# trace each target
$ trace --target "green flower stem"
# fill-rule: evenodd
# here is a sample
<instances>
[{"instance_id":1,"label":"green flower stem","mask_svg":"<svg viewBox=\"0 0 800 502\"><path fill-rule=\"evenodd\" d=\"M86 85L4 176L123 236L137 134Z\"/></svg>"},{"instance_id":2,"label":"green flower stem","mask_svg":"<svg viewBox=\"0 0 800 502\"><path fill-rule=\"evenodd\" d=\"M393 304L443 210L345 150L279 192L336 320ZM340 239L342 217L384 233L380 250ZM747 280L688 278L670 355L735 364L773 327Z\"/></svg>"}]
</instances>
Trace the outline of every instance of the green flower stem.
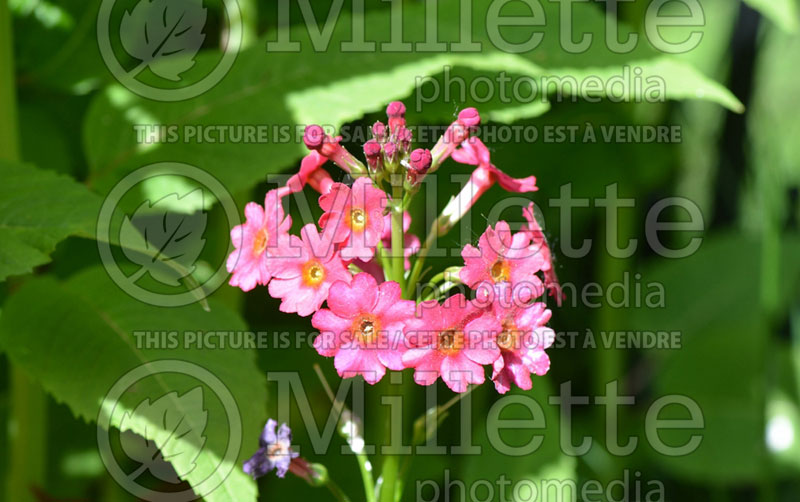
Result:
<instances>
[{"instance_id":1,"label":"green flower stem","mask_svg":"<svg viewBox=\"0 0 800 502\"><path fill-rule=\"evenodd\" d=\"M46 452L45 442L46 434L46 396L40 386L31 380L17 367L12 364L10 371L9 449L8 454L9 466L6 475L6 500L18 502L31 502L35 501L31 486L42 486L44 480ZM12 27L8 2L0 1L0 160L19 161L19 140L16 101L15 76L13 54Z\"/></svg>"},{"instance_id":2,"label":"green flower stem","mask_svg":"<svg viewBox=\"0 0 800 502\"><path fill-rule=\"evenodd\" d=\"M386 280L392 280L394 276L393 273L392 265L388 251L384 247L380 239L377 244L377 256L378 262L384 270L384 275Z\"/></svg>"},{"instance_id":3,"label":"green flower stem","mask_svg":"<svg viewBox=\"0 0 800 502\"><path fill-rule=\"evenodd\" d=\"M392 254L392 268L394 280L398 282L402 288L404 271L404 240L403 217L403 208L402 203L404 192L401 176L393 176L392 185L392 194L393 204L391 210L392 232L391 230Z\"/></svg>"},{"instance_id":4,"label":"green flower stem","mask_svg":"<svg viewBox=\"0 0 800 502\"><path fill-rule=\"evenodd\" d=\"M366 455L363 450L355 453L361 475L365 493L366 501L369 502L375 502L375 486L370 463Z\"/></svg>"},{"instance_id":5,"label":"green flower stem","mask_svg":"<svg viewBox=\"0 0 800 502\"><path fill-rule=\"evenodd\" d=\"M342 502L350 502L349 498L340 488L333 480L329 480L326 484L326 486L332 494L337 501Z\"/></svg>"},{"instance_id":6,"label":"green flower stem","mask_svg":"<svg viewBox=\"0 0 800 502\"><path fill-rule=\"evenodd\" d=\"M399 463L397 455L386 455L383 460L383 465L381 471L381 480L379 502L396 502L398 475Z\"/></svg>"},{"instance_id":7,"label":"green flower stem","mask_svg":"<svg viewBox=\"0 0 800 502\"><path fill-rule=\"evenodd\" d=\"M357 449L353 447L352 439L341 427L338 429L340 434L345 440L355 454L361 475L365 493L365 498L366 502L375 502L375 486L370 462L363 448ZM332 390L318 364L314 364L314 369L326 394L327 394L336 411L342 410L342 412L351 413L341 402L337 402Z\"/></svg>"},{"instance_id":8,"label":"green flower stem","mask_svg":"<svg viewBox=\"0 0 800 502\"><path fill-rule=\"evenodd\" d=\"M392 175L391 179L392 191L391 222L391 240L392 244L391 255L391 266L393 279L400 284L403 291L403 297L407 296L406 285L404 278L405 267L404 262L404 232L403 223L405 190L404 192L402 175ZM398 455L390 454L382 455L380 485L378 497L379 502L395 502L398 491L397 487L399 463ZM385 432L386 445L391 443L390 426ZM387 381L384 385L385 389L390 385ZM401 387L400 392L404 391Z\"/></svg>"},{"instance_id":9,"label":"green flower stem","mask_svg":"<svg viewBox=\"0 0 800 502\"><path fill-rule=\"evenodd\" d=\"M407 286L404 291L406 299L412 299L413 295L422 272L422 268L426 258L438 235L438 218L432 225L423 245L418 253L408 281Z\"/></svg>"}]
</instances>

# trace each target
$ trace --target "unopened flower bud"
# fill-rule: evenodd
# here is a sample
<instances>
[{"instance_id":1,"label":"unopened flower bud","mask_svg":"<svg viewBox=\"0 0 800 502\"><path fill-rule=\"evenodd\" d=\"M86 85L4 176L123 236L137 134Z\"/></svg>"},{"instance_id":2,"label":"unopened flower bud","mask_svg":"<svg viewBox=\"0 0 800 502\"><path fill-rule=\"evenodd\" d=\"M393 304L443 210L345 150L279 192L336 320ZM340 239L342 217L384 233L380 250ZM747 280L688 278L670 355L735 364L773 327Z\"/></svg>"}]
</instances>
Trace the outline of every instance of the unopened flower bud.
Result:
<instances>
[{"instance_id":1,"label":"unopened flower bud","mask_svg":"<svg viewBox=\"0 0 800 502\"><path fill-rule=\"evenodd\" d=\"M340 143L342 137L331 137L326 134L320 125L308 125L304 132L303 141L310 150L315 150L325 157L332 161L344 170L354 176L359 176L365 174L366 170L365 166L344 148Z\"/></svg>"},{"instance_id":2,"label":"unopened flower bud","mask_svg":"<svg viewBox=\"0 0 800 502\"><path fill-rule=\"evenodd\" d=\"M308 125L305 129L304 133L303 140L308 149L315 150L319 149L322 145L325 138L325 133L322 127L318 125Z\"/></svg>"},{"instance_id":3,"label":"unopened flower bud","mask_svg":"<svg viewBox=\"0 0 800 502\"><path fill-rule=\"evenodd\" d=\"M406 111L406 107L401 101L395 101L390 103L387 107L386 111L388 118L403 118Z\"/></svg>"},{"instance_id":4,"label":"unopened flower bud","mask_svg":"<svg viewBox=\"0 0 800 502\"><path fill-rule=\"evenodd\" d=\"M411 168L418 174L425 174L432 164L432 157L431 152L427 149L420 149L422 148L412 151L409 157L409 163Z\"/></svg>"},{"instance_id":5,"label":"unopened flower bud","mask_svg":"<svg viewBox=\"0 0 800 502\"><path fill-rule=\"evenodd\" d=\"M404 126L400 126L397 131L397 140L404 151L408 151L411 144L412 138L412 134L410 130Z\"/></svg>"},{"instance_id":6,"label":"unopened flower bud","mask_svg":"<svg viewBox=\"0 0 800 502\"><path fill-rule=\"evenodd\" d=\"M372 132L373 136L376 140L381 141L385 139L386 133L386 126L382 122L378 121L372 126Z\"/></svg>"},{"instance_id":7,"label":"unopened flower bud","mask_svg":"<svg viewBox=\"0 0 800 502\"><path fill-rule=\"evenodd\" d=\"M392 133L396 133L400 128L405 126L405 117L406 107L402 102L396 101L389 104L386 111L389 118L388 122L390 131Z\"/></svg>"},{"instance_id":8,"label":"unopened flower bud","mask_svg":"<svg viewBox=\"0 0 800 502\"><path fill-rule=\"evenodd\" d=\"M458 122L466 127L474 127L480 124L481 119L478 111L474 108L467 108L458 113Z\"/></svg>"},{"instance_id":9,"label":"unopened flower bud","mask_svg":"<svg viewBox=\"0 0 800 502\"><path fill-rule=\"evenodd\" d=\"M371 169L376 170L378 167L381 155L381 145L375 139L371 139L365 143L363 148L365 156L369 165Z\"/></svg>"},{"instance_id":10,"label":"unopened flower bud","mask_svg":"<svg viewBox=\"0 0 800 502\"><path fill-rule=\"evenodd\" d=\"M388 162L392 162L395 154L396 152L396 145L390 142L383 145L383 149L387 160Z\"/></svg>"}]
</instances>

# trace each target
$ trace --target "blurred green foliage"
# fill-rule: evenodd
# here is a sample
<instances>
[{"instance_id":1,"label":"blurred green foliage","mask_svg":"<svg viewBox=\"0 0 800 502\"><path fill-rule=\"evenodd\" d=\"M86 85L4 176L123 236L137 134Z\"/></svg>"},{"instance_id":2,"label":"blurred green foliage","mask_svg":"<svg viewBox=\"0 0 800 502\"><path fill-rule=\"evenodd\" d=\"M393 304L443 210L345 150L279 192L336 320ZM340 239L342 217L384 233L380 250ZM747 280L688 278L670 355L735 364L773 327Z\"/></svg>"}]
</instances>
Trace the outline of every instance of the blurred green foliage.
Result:
<instances>
[{"instance_id":1,"label":"blurred green foliage","mask_svg":"<svg viewBox=\"0 0 800 502\"><path fill-rule=\"evenodd\" d=\"M481 479L609 481L628 475L664 482L667 500L795 500L800 490L800 288L800 203L800 94L797 83L800 54L797 0L757 1L704 0L703 42L689 53L668 57L643 43L633 54L614 54L601 43L578 55L559 48L559 23L547 22L545 43L527 54L505 54L487 43L485 3L479 2L472 19L473 38L484 43L483 53L345 53L338 42L350 40L350 2L346 2L328 51L314 51L298 3L292 2L289 27L279 28L274 2L241 2L248 38L231 71L217 86L196 98L170 103L150 100L125 89L107 69L98 50L96 23L100 0L8 0L16 80L0 82L4 97L15 93L16 111L0 109L1 131L19 133L20 159L0 151L0 302L0 428L19 442L19 429L42 439L44 473L30 475L39 499L134 500L105 472L97 452L95 419L103 396L116 379L138 363L169 357L199 363L212 370L233 391L244 420L244 445L224 492L205 500L256 501L256 485L237 468L255 449L261 423L277 413L276 385L266 381L268 371L300 371L320 425L327 418L327 399L311 368L318 362L331 382L339 381L332 366L309 346L275 350L140 351L133 347L134 331L181 329L307 332L310 321L277 312L278 303L261 288L247 295L225 285L209 298L210 313L197 304L171 309L145 305L117 290L102 270L94 237L95 214L107 193L124 175L153 162L180 161L202 168L221 181L239 206L263 198L268 174L295 172L305 149L300 142L139 144L134 125L301 125L318 122L333 126L365 127L379 119L388 100L405 100L412 125L445 125L464 106L478 106L490 121L525 126L680 125L683 137L677 143L537 143L488 141L494 163L512 176L537 175L540 190L534 196L557 256L558 275L578 293L595 281L604 288L638 272L642 289L661 283L667 303L662 308L614 307L606 297L596 309L572 297L555 310L551 324L557 332L577 333L578 346L551 348L552 370L527 393L541 405L546 422L543 446L528 457L507 456L488 446L487 431L501 419L530 418L525 408L509 406L499 417L490 411L499 398L489 383L469 394L471 430L461 430L462 408L455 405L439 433L439 445L458 444L465 433L485 454L418 456L411 465L404 500L415 500L418 480L460 479L468 484ZM452 76L562 76L611 75L627 64L666 79L668 103L619 103L547 96L533 104L438 99L415 111L416 87L425 76L420 93L445 85L443 65L452 66ZM576 395L596 395L615 379L622 394L635 396L635 405L621 408L620 435L637 435L640 445L630 457L614 457L606 449L604 412L601 406L575 407L573 434L594 437L594 445L584 456L570 457L559 447L560 409L547 400L567 381ZM676 261L657 256L646 244L646 209L663 197L688 197L702 209L706 228L699 252ZM690 456L670 458L653 450L644 437L648 406L666 394L686 395L698 403L704 415L703 442ZM573 241L594 240L587 257L570 258L560 253L562 223L552 202L569 183L574 196L597 201L613 183L621 196L635 199L636 209L622 209L615 229L597 204L574 210L569 230ZM604 331L680 331L681 348L669 350L612 350L582 345L589 333L599 342ZM326 455L313 455L308 434L297 420L294 439L312 461L326 464L333 478L351 495L359 493L360 481L353 456L341 454L338 436ZM200 79L220 60L226 16L221 2L207 2L211 28L187 80ZM278 480L271 476L258 481L259 500L312 500L326 495L296 479ZM444 237L442 244L457 249L478 239L491 208L506 195L495 187L474 207L465 224L472 234ZM207 244L200 259L208 267L229 249L225 211L217 203L208 211ZM605 21L600 3L575 4L575 31L603 38ZM37 410L36 395L46 401L45 412L20 429L16 370L31 378L29 409ZM366 2L367 39L388 40L389 2ZM454 41L462 34L457 1L439 1L439 41ZM366 440L381 444L381 386L367 389ZM440 181L437 209L416 202L412 232L425 235L425 214L435 214L459 185ZM640 243L630 258L610 258L601 245L611 229ZM643 34L643 14L650 2L637 0L618 6L627 31ZM286 28L305 48L301 53L268 53L264 44ZM415 386L404 413L410 420L425 412L424 392ZM34 500L33 493L10 481L0 500ZM405 23L404 41L424 39L424 22ZM422 19L425 2L403 1L408 19ZM530 440L532 431L513 430L503 439L518 446ZM142 397L187 388L177 379L162 389L142 389ZM671 431L663 440L674 445L687 442L687 431ZM25 460L0 454L0 472L8 473L11 465ZM138 2L118 2L112 23ZM317 19L323 19L331 2L313 2ZM431 261L434 267L461 263L457 255ZM470 169L450 163L445 174L468 174ZM544 2L549 19L557 19L558 4ZM1 435L0 452L13 452L9 436ZM148 424L140 421L129 429L148 437ZM525 40L524 27L512 27L507 36ZM513 2L504 13L526 12L522 2ZM158 76L145 70L141 80L154 84ZM450 398L449 390L440 385L440 402ZM202 266L190 280L202 281ZM680 235L676 247L694 235ZM345 145L360 153L359 142ZM502 216L518 221L510 209Z\"/></svg>"}]
</instances>

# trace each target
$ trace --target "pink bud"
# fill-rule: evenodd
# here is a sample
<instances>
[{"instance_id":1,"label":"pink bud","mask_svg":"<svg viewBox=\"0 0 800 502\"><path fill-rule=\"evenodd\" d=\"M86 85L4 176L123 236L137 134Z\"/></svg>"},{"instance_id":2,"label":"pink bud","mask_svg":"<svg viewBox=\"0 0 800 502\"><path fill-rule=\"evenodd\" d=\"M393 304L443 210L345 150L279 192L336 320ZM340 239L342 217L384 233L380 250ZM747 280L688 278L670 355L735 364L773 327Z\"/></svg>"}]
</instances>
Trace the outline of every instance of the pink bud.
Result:
<instances>
[{"instance_id":1,"label":"pink bud","mask_svg":"<svg viewBox=\"0 0 800 502\"><path fill-rule=\"evenodd\" d=\"M381 151L381 146L376 140L372 139L365 143L363 147L364 149L365 156L369 158L372 157L377 157Z\"/></svg>"},{"instance_id":2,"label":"pink bud","mask_svg":"<svg viewBox=\"0 0 800 502\"><path fill-rule=\"evenodd\" d=\"M387 114L389 117L389 126L390 132L395 133L401 128L405 126L405 117L404 119L406 108L402 102L396 101L391 103L387 107Z\"/></svg>"},{"instance_id":3,"label":"pink bud","mask_svg":"<svg viewBox=\"0 0 800 502\"><path fill-rule=\"evenodd\" d=\"M480 116L478 110L474 108L470 107L463 110L458 114L458 122L465 127L472 127L476 126L480 124Z\"/></svg>"},{"instance_id":4,"label":"pink bud","mask_svg":"<svg viewBox=\"0 0 800 502\"><path fill-rule=\"evenodd\" d=\"M323 128L318 125L308 125L305 129L304 133L303 140L306 146L311 150L316 150L320 148L325 138L325 134Z\"/></svg>"},{"instance_id":5,"label":"pink bud","mask_svg":"<svg viewBox=\"0 0 800 502\"><path fill-rule=\"evenodd\" d=\"M400 118L404 117L406 111L406 107L401 101L395 101L390 103L387 107L386 112L389 118Z\"/></svg>"},{"instance_id":6,"label":"pink bud","mask_svg":"<svg viewBox=\"0 0 800 502\"><path fill-rule=\"evenodd\" d=\"M420 148L411 152L409 159L410 167L419 174L425 174L430 167L432 162L432 156L429 150Z\"/></svg>"},{"instance_id":7,"label":"pink bud","mask_svg":"<svg viewBox=\"0 0 800 502\"><path fill-rule=\"evenodd\" d=\"M378 121L372 126L372 133L375 138L379 140L384 138L386 133L386 126L382 122Z\"/></svg>"},{"instance_id":8,"label":"pink bud","mask_svg":"<svg viewBox=\"0 0 800 502\"><path fill-rule=\"evenodd\" d=\"M404 126L400 126L397 132L397 139L402 147L403 150L407 151L410 146L413 136L410 130Z\"/></svg>"},{"instance_id":9,"label":"pink bud","mask_svg":"<svg viewBox=\"0 0 800 502\"><path fill-rule=\"evenodd\" d=\"M375 139L371 139L365 143L363 147L366 158L368 164L373 170L377 170L379 164L381 152L381 145Z\"/></svg>"},{"instance_id":10,"label":"pink bud","mask_svg":"<svg viewBox=\"0 0 800 502\"><path fill-rule=\"evenodd\" d=\"M391 161L391 160L394 156L396 151L396 145L393 143L389 142L384 144L383 147L384 152L387 159Z\"/></svg>"},{"instance_id":11,"label":"pink bud","mask_svg":"<svg viewBox=\"0 0 800 502\"><path fill-rule=\"evenodd\" d=\"M475 133L477 125L480 123L480 116L478 111L474 108L466 108L459 113L457 120L450 125L443 135L437 142L432 151L435 169L445 160L450 156L457 147Z\"/></svg>"}]
</instances>

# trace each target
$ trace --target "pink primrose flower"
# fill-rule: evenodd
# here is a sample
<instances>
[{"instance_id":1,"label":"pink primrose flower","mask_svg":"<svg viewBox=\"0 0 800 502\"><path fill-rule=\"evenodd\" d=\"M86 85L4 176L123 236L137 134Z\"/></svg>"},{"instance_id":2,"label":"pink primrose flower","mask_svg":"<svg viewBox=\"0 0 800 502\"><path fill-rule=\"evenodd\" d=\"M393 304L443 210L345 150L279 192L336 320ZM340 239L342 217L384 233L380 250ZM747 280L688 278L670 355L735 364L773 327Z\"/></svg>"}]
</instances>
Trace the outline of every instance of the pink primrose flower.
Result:
<instances>
[{"instance_id":1,"label":"pink primrose flower","mask_svg":"<svg viewBox=\"0 0 800 502\"><path fill-rule=\"evenodd\" d=\"M331 285L339 280L349 284L352 277L332 243L324 234L320 235L313 223L304 226L301 230L302 239L291 235L291 241L282 258L277 261L273 279L269 284L269 294L273 297L283 299L279 308L282 312L297 314L304 317L315 313L327 298Z\"/></svg>"},{"instance_id":2,"label":"pink primrose flower","mask_svg":"<svg viewBox=\"0 0 800 502\"><path fill-rule=\"evenodd\" d=\"M403 370L402 355L407 348L404 336L404 328L407 321L413 318L416 305L414 301L402 300L400 284L393 282L384 282L380 284L368 273L358 273L350 284L338 282L331 286L327 302L328 308L317 311L312 318L312 325L321 332L314 342L314 346L321 355L334 358L334 364L341 377L363 376L368 383L374 384L384 376L386 369Z\"/></svg>"},{"instance_id":3,"label":"pink primrose flower","mask_svg":"<svg viewBox=\"0 0 800 502\"><path fill-rule=\"evenodd\" d=\"M320 197L319 204L325 212L320 219L319 223L326 233L331 232L334 243L342 244L341 253L343 258L349 260L357 258L367 261L374 256L374 249L384 229L384 209L387 204L387 196L383 191L375 188L369 178L363 177L356 180L351 188L341 183L335 183L330 192Z\"/></svg>"},{"instance_id":4,"label":"pink primrose flower","mask_svg":"<svg viewBox=\"0 0 800 502\"><path fill-rule=\"evenodd\" d=\"M278 249L289 244L288 232L292 224L290 216L285 216L277 191L273 190L266 194L264 206L252 202L247 204L244 211L246 219L244 223L233 228L231 232L231 238L235 249L227 258L227 269L232 275L229 284L245 291L251 291L257 284L266 285L272 277L275 269L276 261L272 257L280 253Z\"/></svg>"},{"instance_id":5,"label":"pink primrose flower","mask_svg":"<svg viewBox=\"0 0 800 502\"><path fill-rule=\"evenodd\" d=\"M494 338L503 328L493 315L469 302L461 293L448 298L441 305L434 300L423 302L418 306L418 315L407 324L406 336L411 348L406 351L402 358L404 365L415 369L414 378L419 385L431 385L441 376L446 385L455 392L465 392L469 384L482 384L485 380L483 365L492 364L501 355Z\"/></svg>"}]
</instances>

